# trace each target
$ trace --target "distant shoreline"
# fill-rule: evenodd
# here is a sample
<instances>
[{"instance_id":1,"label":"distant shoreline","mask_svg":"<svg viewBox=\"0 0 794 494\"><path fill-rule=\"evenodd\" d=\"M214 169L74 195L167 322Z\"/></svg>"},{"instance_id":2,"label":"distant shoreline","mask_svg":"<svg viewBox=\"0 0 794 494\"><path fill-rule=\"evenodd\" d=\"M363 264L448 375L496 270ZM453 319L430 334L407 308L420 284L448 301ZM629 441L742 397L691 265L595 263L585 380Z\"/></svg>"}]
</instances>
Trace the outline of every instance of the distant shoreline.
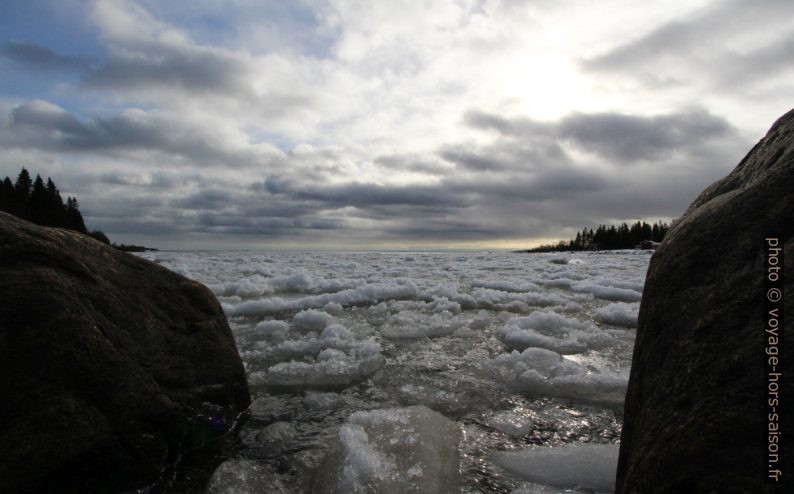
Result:
<instances>
[{"instance_id":1,"label":"distant shoreline","mask_svg":"<svg viewBox=\"0 0 794 494\"><path fill-rule=\"evenodd\" d=\"M111 246L118 250L126 252L139 252L156 251L160 251L156 248L151 248L143 246L135 245L115 244L115 243Z\"/></svg>"}]
</instances>

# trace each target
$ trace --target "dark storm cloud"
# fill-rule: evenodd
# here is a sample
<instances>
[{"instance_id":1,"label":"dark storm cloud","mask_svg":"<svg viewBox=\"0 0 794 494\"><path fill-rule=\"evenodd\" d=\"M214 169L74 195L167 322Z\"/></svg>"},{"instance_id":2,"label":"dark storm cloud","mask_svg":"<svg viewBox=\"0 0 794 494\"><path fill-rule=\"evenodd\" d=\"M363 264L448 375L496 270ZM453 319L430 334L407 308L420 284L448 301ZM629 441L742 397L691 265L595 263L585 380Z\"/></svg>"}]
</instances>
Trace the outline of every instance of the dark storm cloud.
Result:
<instances>
[{"instance_id":1,"label":"dark storm cloud","mask_svg":"<svg viewBox=\"0 0 794 494\"><path fill-rule=\"evenodd\" d=\"M535 136L527 136L524 140L500 141L481 149L464 144L459 144L445 147L439 152L439 156L448 162L456 164L459 168L476 172L498 172L528 170L546 168L567 165L571 163L570 158L563 148L555 141L547 138L539 139Z\"/></svg>"},{"instance_id":2,"label":"dark storm cloud","mask_svg":"<svg viewBox=\"0 0 794 494\"><path fill-rule=\"evenodd\" d=\"M379 238L444 241L481 240L526 237L618 219L679 214L685 203L703 187L726 172L732 161L733 148L722 145L736 136L729 123L700 109L657 116L643 117L614 113L573 114L553 122L540 122L471 111L464 120L470 126L496 132L489 145L477 145L467 142L444 145L436 155L454 167L431 184L394 186L363 183L330 184L296 175L274 176L247 189L261 205L254 214L251 204L230 215L210 216L215 222L237 221L242 231L284 235L310 227L313 218L338 218L326 227L348 232L352 226L342 218L365 221ZM608 159L598 166L566 152L571 146ZM400 157L381 161L381 165L397 167L414 159ZM250 203L254 200L237 197L235 204ZM678 161L698 170L677 166ZM291 211L283 209L285 204L295 206Z\"/></svg>"},{"instance_id":3,"label":"dark storm cloud","mask_svg":"<svg viewBox=\"0 0 794 494\"><path fill-rule=\"evenodd\" d=\"M353 183L335 186L304 186L275 177L271 177L265 181L264 187L272 194L286 194L293 199L314 201L330 209L342 208L350 206L362 209L374 206L395 205L461 207L466 204L461 198L448 194L434 186L387 186L372 184Z\"/></svg>"},{"instance_id":4,"label":"dark storm cloud","mask_svg":"<svg viewBox=\"0 0 794 494\"><path fill-rule=\"evenodd\" d=\"M514 138L515 142L505 142L502 146L518 146L529 138L538 143L523 153L512 152L507 154L524 163L553 163L564 162L567 157L561 143L572 143L578 148L610 159L615 164L629 164L639 160L652 160L699 145L706 141L731 135L735 129L725 120L700 109L689 111L649 117L610 113L585 114L575 113L555 122L542 123L522 118L511 119L480 112L470 112L464 120L472 127L494 130L508 137ZM475 168L484 162L493 163L493 156L498 156L500 151L491 149L486 157L466 155L462 153L445 155L446 158L468 168Z\"/></svg>"},{"instance_id":5,"label":"dark storm cloud","mask_svg":"<svg viewBox=\"0 0 794 494\"><path fill-rule=\"evenodd\" d=\"M45 47L33 43L22 41L12 41L7 43L0 48L0 55L24 67L32 69L52 71L73 70L80 71L88 69L91 65L91 60L81 57L69 56L59 54Z\"/></svg>"},{"instance_id":6,"label":"dark storm cloud","mask_svg":"<svg viewBox=\"0 0 794 494\"><path fill-rule=\"evenodd\" d=\"M258 158L254 153L247 151L235 151L224 149L202 128L192 127L188 122L171 120L138 112L128 112L107 118L94 118L83 122L61 108L45 102L33 101L19 105L11 110L6 125L0 128L0 142L10 147L45 149L55 151L88 152L93 151L107 152L118 151L158 151L178 160L186 160L193 164L219 164L241 166L254 164Z\"/></svg>"},{"instance_id":7,"label":"dark storm cloud","mask_svg":"<svg viewBox=\"0 0 794 494\"><path fill-rule=\"evenodd\" d=\"M560 124L559 133L565 139L569 139L581 148L621 162L662 157L679 150L700 144L704 141L729 134L733 130L727 121L701 110L653 117L641 117L616 114L575 114L564 119Z\"/></svg>"}]
</instances>

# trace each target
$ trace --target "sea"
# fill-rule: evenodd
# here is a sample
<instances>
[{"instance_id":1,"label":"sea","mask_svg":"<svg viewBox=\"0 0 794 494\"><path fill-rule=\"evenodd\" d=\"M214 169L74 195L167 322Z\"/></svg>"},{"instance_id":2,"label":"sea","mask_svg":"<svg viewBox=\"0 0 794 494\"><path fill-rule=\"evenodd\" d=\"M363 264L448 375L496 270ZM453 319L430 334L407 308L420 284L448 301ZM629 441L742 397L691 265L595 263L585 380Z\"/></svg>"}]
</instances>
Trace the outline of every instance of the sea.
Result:
<instances>
[{"instance_id":1,"label":"sea","mask_svg":"<svg viewBox=\"0 0 794 494\"><path fill-rule=\"evenodd\" d=\"M623 410L640 300L651 253L644 250L619 251L558 253L474 252L252 252L248 251L148 252L139 255L206 285L217 296L227 317L247 373L253 404L237 433L236 446L221 460L206 489L210 493L318 491L312 480L332 452L340 463L337 485L327 486L327 492L376 492L384 478L395 492L420 492L433 474L453 464L460 476L437 492L542 494L566 492L611 492L614 484ZM444 416L459 434L421 435L421 425L406 425L406 411L424 407ZM410 447L395 450L387 445L417 443L456 454L411 456Z\"/></svg>"}]
</instances>

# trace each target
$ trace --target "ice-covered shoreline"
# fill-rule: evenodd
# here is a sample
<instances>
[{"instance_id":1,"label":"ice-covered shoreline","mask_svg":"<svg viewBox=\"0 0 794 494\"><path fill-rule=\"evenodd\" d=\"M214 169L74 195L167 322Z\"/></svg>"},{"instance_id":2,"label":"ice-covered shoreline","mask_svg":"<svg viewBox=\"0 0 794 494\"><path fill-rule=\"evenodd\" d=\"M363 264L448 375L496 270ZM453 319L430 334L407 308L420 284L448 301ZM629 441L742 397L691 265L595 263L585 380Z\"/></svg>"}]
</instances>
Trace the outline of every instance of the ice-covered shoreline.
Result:
<instances>
[{"instance_id":1,"label":"ice-covered shoreline","mask_svg":"<svg viewBox=\"0 0 794 494\"><path fill-rule=\"evenodd\" d=\"M161 252L140 254L207 285L222 302L247 370L254 401L251 420L243 427L243 459L251 459L265 477L277 480L289 493L302 491L352 413L423 404L456 422L463 432L459 447L464 492L506 492L537 487L492 460L500 451L590 443L615 444L620 433L621 414L639 302L650 255L641 251L617 251L604 253L538 254L496 253L363 253ZM289 440L265 445L257 437L274 422L290 422L294 430ZM568 486L570 479L543 479L547 493ZM571 453L578 459L593 449Z\"/></svg>"}]
</instances>

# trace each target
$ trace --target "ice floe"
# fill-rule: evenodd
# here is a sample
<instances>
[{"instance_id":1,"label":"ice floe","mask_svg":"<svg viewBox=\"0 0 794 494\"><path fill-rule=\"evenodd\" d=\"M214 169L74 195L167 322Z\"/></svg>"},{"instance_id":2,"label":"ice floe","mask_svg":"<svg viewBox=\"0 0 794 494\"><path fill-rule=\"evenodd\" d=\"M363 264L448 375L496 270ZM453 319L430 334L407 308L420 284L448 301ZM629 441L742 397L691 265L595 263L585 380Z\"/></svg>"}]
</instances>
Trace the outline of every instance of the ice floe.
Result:
<instances>
[{"instance_id":1,"label":"ice floe","mask_svg":"<svg viewBox=\"0 0 794 494\"><path fill-rule=\"evenodd\" d=\"M553 492L548 487L560 489L575 489L587 492L611 493L614 489L619 446L615 444L578 444L551 446L537 446L522 450L496 453L492 460L498 465L517 477L533 482L536 486L528 486L515 492L523 493L532 492Z\"/></svg>"},{"instance_id":2,"label":"ice floe","mask_svg":"<svg viewBox=\"0 0 794 494\"><path fill-rule=\"evenodd\" d=\"M419 493L457 494L460 490L460 480L458 450L460 431L457 425L440 414L422 406L404 408L392 408L353 413L339 431L335 447L320 467L314 481L314 492L354 494L375 492L384 494Z\"/></svg>"},{"instance_id":3,"label":"ice floe","mask_svg":"<svg viewBox=\"0 0 794 494\"><path fill-rule=\"evenodd\" d=\"M531 347L545 348L559 353L566 354L583 352L589 349L602 347L610 342L611 338L593 324L564 316L550 310L546 311L537 310L525 317L511 318L499 331L500 336L509 348L521 351Z\"/></svg>"},{"instance_id":4,"label":"ice floe","mask_svg":"<svg viewBox=\"0 0 794 494\"><path fill-rule=\"evenodd\" d=\"M522 352L514 351L491 360L486 365L492 375L509 386L525 394L533 396L555 396L586 402L623 403L628 377L628 368L618 372L607 369L600 370L588 368L564 357L556 352L541 348L528 348Z\"/></svg>"}]
</instances>

